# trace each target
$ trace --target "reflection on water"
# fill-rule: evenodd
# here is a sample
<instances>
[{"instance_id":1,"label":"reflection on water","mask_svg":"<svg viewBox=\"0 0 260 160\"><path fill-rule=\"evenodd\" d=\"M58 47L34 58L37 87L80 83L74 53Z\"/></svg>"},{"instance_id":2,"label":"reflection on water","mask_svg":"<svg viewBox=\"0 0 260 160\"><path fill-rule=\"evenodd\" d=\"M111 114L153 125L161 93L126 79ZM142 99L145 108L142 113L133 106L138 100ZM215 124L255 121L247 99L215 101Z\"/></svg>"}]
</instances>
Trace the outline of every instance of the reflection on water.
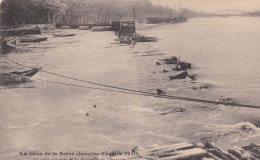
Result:
<instances>
[{"instance_id":1,"label":"reflection on water","mask_svg":"<svg viewBox=\"0 0 260 160\"><path fill-rule=\"evenodd\" d=\"M11 59L25 65L43 67L44 70L84 80L156 93L157 88L164 90L169 94L202 99L215 100L223 98L230 98L235 102L260 105L259 97L260 93L259 76L260 47L257 43L260 39L259 27L260 23L259 18L237 18L204 18L190 19L188 23L160 25L138 25L138 32L151 36L157 36L160 40L155 43L139 43L134 47L117 44L114 40L117 36L111 32L98 32L71 30L59 30L59 32L76 33L76 36L63 38L53 36L47 32L42 34L49 40L39 43L19 45L17 52L6 56ZM2 132L1 141L6 147L1 149L3 159L13 159L19 157L18 152L27 150L74 151L126 150L134 146L139 145L145 148L152 146L167 144L188 140L194 142L209 140L214 142L223 147L228 147L232 145L245 145L255 142L259 142L260 131L252 124L259 124L259 116L260 110L180 101L155 98L101 91L63 85L39 80L49 80L86 86L97 87L92 85L58 77L40 71L31 83L8 87L1 86L0 103L1 108L0 123ZM191 73L198 74L198 80L192 83L189 79L169 81L169 76L173 74L172 66L165 65L157 66L156 62L160 59L172 56L180 56L182 60L193 63ZM10 63L1 56L1 72L23 68L15 64ZM160 113L181 108L186 111L161 115ZM163 69L171 71L163 74Z\"/></svg>"}]
</instances>

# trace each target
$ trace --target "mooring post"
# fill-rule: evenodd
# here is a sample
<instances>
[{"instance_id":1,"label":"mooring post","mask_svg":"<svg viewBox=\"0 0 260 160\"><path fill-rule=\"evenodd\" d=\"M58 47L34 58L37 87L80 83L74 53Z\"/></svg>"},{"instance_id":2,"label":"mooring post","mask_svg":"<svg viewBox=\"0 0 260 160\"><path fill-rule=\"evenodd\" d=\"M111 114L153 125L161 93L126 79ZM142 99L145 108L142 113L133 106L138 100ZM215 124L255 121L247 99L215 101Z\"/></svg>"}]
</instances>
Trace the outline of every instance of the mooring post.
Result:
<instances>
[{"instance_id":1,"label":"mooring post","mask_svg":"<svg viewBox=\"0 0 260 160\"><path fill-rule=\"evenodd\" d=\"M134 34L136 32L135 21L136 17L135 8L133 8L133 12L134 24Z\"/></svg>"}]
</instances>

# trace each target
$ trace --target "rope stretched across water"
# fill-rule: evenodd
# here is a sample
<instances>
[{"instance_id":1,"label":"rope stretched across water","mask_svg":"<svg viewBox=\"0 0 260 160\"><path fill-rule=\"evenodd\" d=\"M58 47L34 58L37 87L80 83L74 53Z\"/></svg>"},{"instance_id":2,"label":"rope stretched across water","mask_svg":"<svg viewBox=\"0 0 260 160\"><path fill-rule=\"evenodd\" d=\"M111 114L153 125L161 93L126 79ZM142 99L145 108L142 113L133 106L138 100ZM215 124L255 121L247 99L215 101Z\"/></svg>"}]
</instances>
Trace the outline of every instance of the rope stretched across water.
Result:
<instances>
[{"instance_id":1,"label":"rope stretched across water","mask_svg":"<svg viewBox=\"0 0 260 160\"><path fill-rule=\"evenodd\" d=\"M251 108L260 109L260 106L246 104L230 103L218 101L206 100L194 98L183 97L179 96L167 95L159 95L154 93L131 89L113 86L99 83L88 81L70 77L63 75L51 72L44 70L39 70L48 74L49 74L64 78L80 82L82 82L94 85L110 88L114 89L118 89L116 90L112 90L99 88L89 87L60 82L55 81L41 80L42 81L46 81L55 83L79 87L93 89L107 91L117 92L122 93L139 95L155 97L161 98L172 99L187 101L204 103L220 105L233 106ZM35 68L35 67L23 65L6 57L4 57L8 60L18 65L29 68Z\"/></svg>"}]
</instances>

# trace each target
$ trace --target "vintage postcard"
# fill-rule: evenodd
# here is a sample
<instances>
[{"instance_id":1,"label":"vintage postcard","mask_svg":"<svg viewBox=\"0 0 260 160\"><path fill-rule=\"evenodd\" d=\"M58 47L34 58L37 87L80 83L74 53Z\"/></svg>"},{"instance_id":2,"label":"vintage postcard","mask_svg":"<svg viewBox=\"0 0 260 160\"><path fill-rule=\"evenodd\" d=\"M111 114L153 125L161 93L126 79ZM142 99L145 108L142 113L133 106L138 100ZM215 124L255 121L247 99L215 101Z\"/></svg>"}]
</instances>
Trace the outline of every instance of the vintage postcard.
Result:
<instances>
[{"instance_id":1,"label":"vintage postcard","mask_svg":"<svg viewBox=\"0 0 260 160\"><path fill-rule=\"evenodd\" d=\"M255 0L95 0L0 0L0 42L1 46L0 63L0 159L9 160L147 160L260 160L260 154L260 52L260 1Z\"/></svg>"}]
</instances>

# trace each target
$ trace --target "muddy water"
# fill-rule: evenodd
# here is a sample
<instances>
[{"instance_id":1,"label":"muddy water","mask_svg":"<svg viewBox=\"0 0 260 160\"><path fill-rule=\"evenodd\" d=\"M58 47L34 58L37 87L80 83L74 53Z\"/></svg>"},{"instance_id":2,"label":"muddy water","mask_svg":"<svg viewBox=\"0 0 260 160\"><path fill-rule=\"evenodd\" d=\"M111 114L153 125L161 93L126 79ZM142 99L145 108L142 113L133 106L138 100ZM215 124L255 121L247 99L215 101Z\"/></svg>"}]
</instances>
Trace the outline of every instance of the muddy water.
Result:
<instances>
[{"instance_id":1,"label":"muddy water","mask_svg":"<svg viewBox=\"0 0 260 160\"><path fill-rule=\"evenodd\" d=\"M227 148L234 145L241 146L254 142L259 143L260 132L257 127L260 122L259 114L260 110L180 101L111 92L47 82L44 80L67 83L87 87L101 87L48 74L40 71L31 83L8 86L1 86L0 103L1 109L0 122L1 126L0 135L1 140L0 157L4 159L27 159L31 157L18 155L19 153L32 151L39 152L65 152L110 151L115 150L128 151L137 146L144 149L149 147L185 141L196 143L208 141L212 141L223 148ZM48 37L48 41L32 44L20 44L15 52L5 56L11 59L28 66L42 66L44 70L88 81L156 93L157 88L163 89L169 94L211 100L217 100L223 98L230 98L237 103L260 105L259 67L258 63L260 59L259 32L260 23L259 18L234 18L205 18L191 19L186 23L181 24L153 25L138 25L138 32L146 35L159 37L159 41L155 43L139 43L133 47L119 44L115 41L116 37L113 32L98 32L71 30L56 30L55 32L76 33L75 37L54 38L49 30L42 34ZM183 61L191 62L193 67L189 73L198 74L198 80L194 82L189 79L170 81L169 76L175 74L171 66L163 65L157 67L156 62L168 56L180 56ZM1 72L26 69L10 62L1 55ZM184 112L172 113L161 115L162 112L183 107ZM169 73L163 73L162 69L168 69ZM209 86L205 89L197 89L202 86Z\"/></svg>"}]
</instances>

